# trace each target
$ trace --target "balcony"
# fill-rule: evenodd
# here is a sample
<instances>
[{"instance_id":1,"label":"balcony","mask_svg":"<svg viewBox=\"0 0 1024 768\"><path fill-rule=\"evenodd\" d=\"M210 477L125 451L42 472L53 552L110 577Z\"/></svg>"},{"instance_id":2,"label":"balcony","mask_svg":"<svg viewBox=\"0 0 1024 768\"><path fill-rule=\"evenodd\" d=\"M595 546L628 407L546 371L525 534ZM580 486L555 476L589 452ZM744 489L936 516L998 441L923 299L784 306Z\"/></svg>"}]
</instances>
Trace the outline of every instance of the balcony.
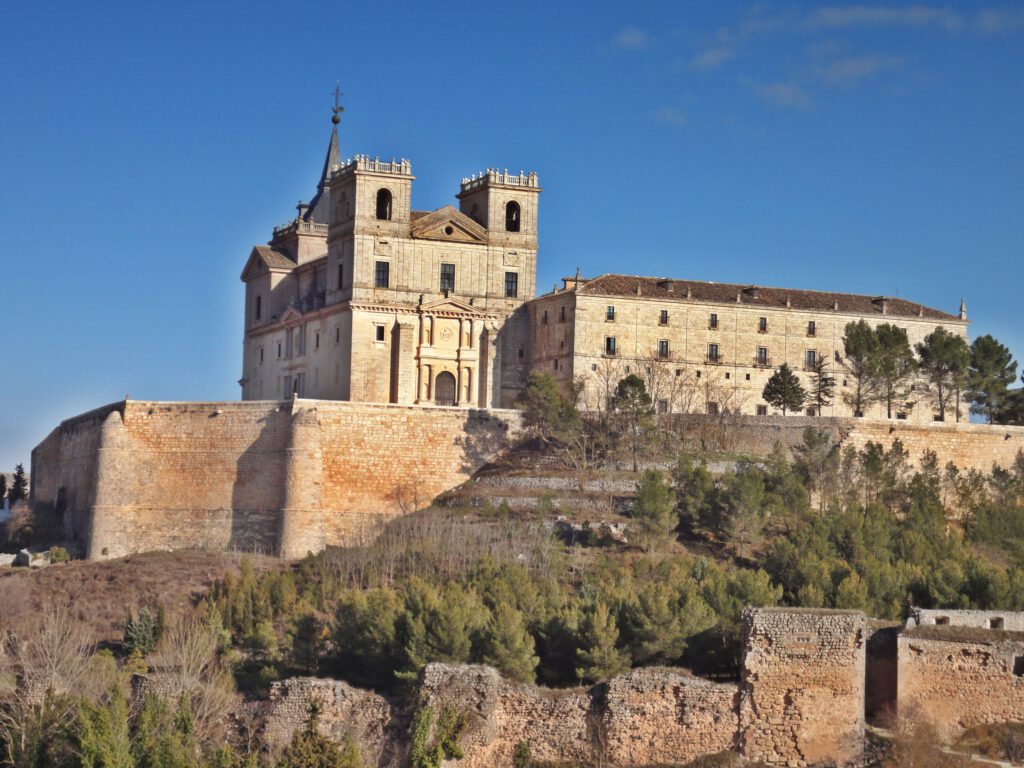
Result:
<instances>
[{"instance_id":1,"label":"balcony","mask_svg":"<svg viewBox=\"0 0 1024 768\"><path fill-rule=\"evenodd\" d=\"M768 356L764 356L756 355L753 360L753 366L756 368L769 368L773 367L772 358Z\"/></svg>"},{"instance_id":2,"label":"balcony","mask_svg":"<svg viewBox=\"0 0 1024 768\"><path fill-rule=\"evenodd\" d=\"M705 358L705 363L711 365L719 365L723 363L723 356L719 354L715 355L709 354Z\"/></svg>"}]
</instances>

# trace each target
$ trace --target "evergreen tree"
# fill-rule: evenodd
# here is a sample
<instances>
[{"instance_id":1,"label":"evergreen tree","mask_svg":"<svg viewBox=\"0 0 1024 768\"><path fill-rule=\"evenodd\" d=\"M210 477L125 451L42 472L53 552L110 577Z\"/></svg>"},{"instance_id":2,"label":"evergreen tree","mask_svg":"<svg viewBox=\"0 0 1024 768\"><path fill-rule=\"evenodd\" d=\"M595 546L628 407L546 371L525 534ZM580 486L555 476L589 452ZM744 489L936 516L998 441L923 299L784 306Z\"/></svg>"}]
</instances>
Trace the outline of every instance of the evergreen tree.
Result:
<instances>
[{"instance_id":1,"label":"evergreen tree","mask_svg":"<svg viewBox=\"0 0 1024 768\"><path fill-rule=\"evenodd\" d=\"M404 654L403 668L399 675L404 680L412 682L426 664L436 661L455 663L471 662L473 641L485 623L487 613L476 593L467 591L457 583L448 583L440 593L433 585L419 579L413 579L407 589L405 610L399 620L396 632Z\"/></svg>"},{"instance_id":2,"label":"evergreen tree","mask_svg":"<svg viewBox=\"0 0 1024 768\"><path fill-rule=\"evenodd\" d=\"M806 400L806 393L797 376L789 367L787 363L783 363L766 384L762 394L763 399L769 404L782 410L784 417L789 410L798 411Z\"/></svg>"},{"instance_id":3,"label":"evergreen tree","mask_svg":"<svg viewBox=\"0 0 1024 768\"><path fill-rule=\"evenodd\" d=\"M614 676L629 668L629 661L627 655L616 647L620 635L614 617L605 602L597 602L585 615L580 628L580 647L577 653L578 666L576 672L578 678L587 682L598 682Z\"/></svg>"},{"instance_id":4,"label":"evergreen tree","mask_svg":"<svg viewBox=\"0 0 1024 768\"><path fill-rule=\"evenodd\" d=\"M0 503L7 494L7 481L6 474L0 472Z\"/></svg>"},{"instance_id":5,"label":"evergreen tree","mask_svg":"<svg viewBox=\"0 0 1024 768\"><path fill-rule=\"evenodd\" d=\"M677 511L681 526L693 533L707 532L710 526L708 515L715 488L714 478L703 464L695 464L690 457L685 455L680 457L673 473L673 484L677 501Z\"/></svg>"},{"instance_id":6,"label":"evergreen tree","mask_svg":"<svg viewBox=\"0 0 1024 768\"><path fill-rule=\"evenodd\" d=\"M885 402L887 410L887 418L893 418L893 405L898 407L904 404L909 394L909 383L918 367L905 330L892 324L881 324L875 330L877 341L876 359L874 367L877 374L881 399Z\"/></svg>"},{"instance_id":7,"label":"evergreen tree","mask_svg":"<svg viewBox=\"0 0 1024 768\"><path fill-rule=\"evenodd\" d=\"M28 483L23 465L20 463L16 465L11 485L8 491L8 497L12 505L16 502L26 498L28 494Z\"/></svg>"},{"instance_id":8,"label":"evergreen tree","mask_svg":"<svg viewBox=\"0 0 1024 768\"><path fill-rule=\"evenodd\" d=\"M660 471L648 468L643 474L637 488L637 494L632 513L634 523L631 527L637 534L641 544L649 552L654 545L660 544L668 540L677 524L675 512L676 498L671 488Z\"/></svg>"},{"instance_id":9,"label":"evergreen tree","mask_svg":"<svg viewBox=\"0 0 1024 768\"><path fill-rule=\"evenodd\" d=\"M877 399L880 385L877 367L878 355L878 338L871 326L863 319L846 325L843 339L844 349L843 367L854 381L852 391L843 398L853 410L855 416L862 416L869 405Z\"/></svg>"},{"instance_id":10,"label":"evergreen tree","mask_svg":"<svg viewBox=\"0 0 1024 768\"><path fill-rule=\"evenodd\" d=\"M971 355L966 341L960 336L950 333L940 326L926 337L923 342L917 344L916 348L920 361L920 371L930 386L930 393L939 409L939 420L944 421L950 401L959 396L970 362ZM959 409L957 409L956 419L959 420Z\"/></svg>"},{"instance_id":11,"label":"evergreen tree","mask_svg":"<svg viewBox=\"0 0 1024 768\"><path fill-rule=\"evenodd\" d=\"M314 673L318 670L320 653L323 642L324 625L314 613L308 613L294 620L291 636L291 647L292 657L295 663L303 668L308 675Z\"/></svg>"},{"instance_id":12,"label":"evergreen tree","mask_svg":"<svg viewBox=\"0 0 1024 768\"><path fill-rule=\"evenodd\" d=\"M527 629L520 611L506 603L502 602L496 605L482 638L482 661L498 669L504 676L520 682L533 682L539 659L535 654L535 642Z\"/></svg>"},{"instance_id":13,"label":"evergreen tree","mask_svg":"<svg viewBox=\"0 0 1024 768\"><path fill-rule=\"evenodd\" d=\"M132 743L128 703L116 684L109 691L106 702L102 704L83 703L79 709L77 720L77 751L80 755L82 768L134 768L135 761L132 755Z\"/></svg>"},{"instance_id":14,"label":"evergreen tree","mask_svg":"<svg viewBox=\"0 0 1024 768\"><path fill-rule=\"evenodd\" d=\"M653 437L654 411L651 398L642 379L633 373L619 381L611 403L612 410L616 413L622 435L630 448L632 457L633 471L637 473L639 464L638 459L641 449Z\"/></svg>"},{"instance_id":15,"label":"evergreen tree","mask_svg":"<svg viewBox=\"0 0 1024 768\"><path fill-rule=\"evenodd\" d=\"M147 608L142 608L135 617L129 616L126 622L123 643L126 651L130 654L136 653L142 656L148 655L156 648L157 640L157 624L156 620Z\"/></svg>"},{"instance_id":16,"label":"evergreen tree","mask_svg":"<svg viewBox=\"0 0 1024 768\"><path fill-rule=\"evenodd\" d=\"M998 414L1004 409L1009 393L1009 387L1016 379L1017 364L1013 359L1009 349L1000 343L989 334L975 339L970 348L970 367L968 372L966 397L971 403L971 413L986 415L989 423L995 423Z\"/></svg>"},{"instance_id":17,"label":"evergreen tree","mask_svg":"<svg viewBox=\"0 0 1024 768\"><path fill-rule=\"evenodd\" d=\"M567 397L559 384L551 375L545 372L534 371L529 374L527 385L516 399L515 406L523 410L523 422L525 427L545 442L564 441L580 428L580 417L576 405L576 399L578 392L574 387Z\"/></svg>"},{"instance_id":18,"label":"evergreen tree","mask_svg":"<svg viewBox=\"0 0 1024 768\"><path fill-rule=\"evenodd\" d=\"M831 406L833 400L836 382L835 377L831 374L828 356L818 353L811 370L811 384L809 394L809 401L814 404L816 414L820 417L824 408Z\"/></svg>"}]
</instances>

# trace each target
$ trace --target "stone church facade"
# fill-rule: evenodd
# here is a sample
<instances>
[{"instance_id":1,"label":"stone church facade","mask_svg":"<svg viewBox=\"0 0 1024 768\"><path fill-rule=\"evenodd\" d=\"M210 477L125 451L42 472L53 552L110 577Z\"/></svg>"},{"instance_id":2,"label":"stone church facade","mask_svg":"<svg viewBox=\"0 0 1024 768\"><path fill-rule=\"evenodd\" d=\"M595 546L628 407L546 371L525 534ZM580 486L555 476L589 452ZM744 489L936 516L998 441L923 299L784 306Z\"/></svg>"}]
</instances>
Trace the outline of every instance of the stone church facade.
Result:
<instances>
[{"instance_id":1,"label":"stone church facade","mask_svg":"<svg viewBox=\"0 0 1024 768\"><path fill-rule=\"evenodd\" d=\"M511 407L530 370L546 371L563 383L582 383L582 406L601 411L619 379L633 372L643 378L659 412L771 414L760 394L769 377L785 361L808 387L813 363L825 357L836 380L836 394L828 408L807 410L807 415L853 416L843 396L852 384L842 365L842 338L847 322L891 323L905 329L912 346L940 325L967 338L966 307L952 314L898 298L609 274L592 279L564 278L562 288L536 298L539 185L537 174L491 170L462 180L454 205L422 212L411 209L412 172L409 160L382 161L361 155L342 163L336 120L316 194L290 223L275 229L269 244L254 247L241 277L246 286L242 400L316 399L485 408ZM915 387L895 408L892 418L923 422L937 418L922 390ZM875 403L863 416L887 418L886 407Z\"/></svg>"}]
</instances>

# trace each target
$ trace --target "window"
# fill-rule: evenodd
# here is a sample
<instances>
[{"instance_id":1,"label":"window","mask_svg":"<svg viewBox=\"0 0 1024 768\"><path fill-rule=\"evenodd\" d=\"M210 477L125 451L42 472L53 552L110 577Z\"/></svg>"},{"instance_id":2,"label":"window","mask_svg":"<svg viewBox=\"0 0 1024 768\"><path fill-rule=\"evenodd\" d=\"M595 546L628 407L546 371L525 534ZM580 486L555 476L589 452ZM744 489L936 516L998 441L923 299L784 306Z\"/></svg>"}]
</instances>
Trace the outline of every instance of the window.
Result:
<instances>
[{"instance_id":1,"label":"window","mask_svg":"<svg viewBox=\"0 0 1024 768\"><path fill-rule=\"evenodd\" d=\"M518 353L518 358L523 360L524 356L524 350L523 348L519 348Z\"/></svg>"},{"instance_id":2,"label":"window","mask_svg":"<svg viewBox=\"0 0 1024 768\"><path fill-rule=\"evenodd\" d=\"M807 335L812 337L816 335L816 321L809 321L807 328Z\"/></svg>"},{"instance_id":3,"label":"window","mask_svg":"<svg viewBox=\"0 0 1024 768\"><path fill-rule=\"evenodd\" d=\"M281 360L282 354L282 346L281 341L277 342L277 358Z\"/></svg>"},{"instance_id":4,"label":"window","mask_svg":"<svg viewBox=\"0 0 1024 768\"><path fill-rule=\"evenodd\" d=\"M756 405L756 415L761 416L767 416L768 412L767 405Z\"/></svg>"},{"instance_id":5,"label":"window","mask_svg":"<svg viewBox=\"0 0 1024 768\"><path fill-rule=\"evenodd\" d=\"M542 317L541 324L545 326L548 322L548 315L547 310L543 310Z\"/></svg>"},{"instance_id":6,"label":"window","mask_svg":"<svg viewBox=\"0 0 1024 768\"><path fill-rule=\"evenodd\" d=\"M560 322L565 322L566 318L566 308L564 305L560 307Z\"/></svg>"},{"instance_id":7,"label":"window","mask_svg":"<svg viewBox=\"0 0 1024 768\"><path fill-rule=\"evenodd\" d=\"M319 332L316 332L315 337L315 349L319 349L320 343L320 336Z\"/></svg>"},{"instance_id":8,"label":"window","mask_svg":"<svg viewBox=\"0 0 1024 768\"><path fill-rule=\"evenodd\" d=\"M259 352L260 364L262 365L264 361L264 349L261 345Z\"/></svg>"},{"instance_id":9,"label":"window","mask_svg":"<svg viewBox=\"0 0 1024 768\"><path fill-rule=\"evenodd\" d=\"M675 375L676 377L680 377L682 375L683 371L682 369L675 369Z\"/></svg>"},{"instance_id":10,"label":"window","mask_svg":"<svg viewBox=\"0 0 1024 768\"><path fill-rule=\"evenodd\" d=\"M291 359L294 353L294 344L295 328L290 328L286 330L285 343L285 359Z\"/></svg>"},{"instance_id":11,"label":"window","mask_svg":"<svg viewBox=\"0 0 1024 768\"><path fill-rule=\"evenodd\" d=\"M711 313L709 321L709 329L718 329L718 315L715 313Z\"/></svg>"},{"instance_id":12,"label":"window","mask_svg":"<svg viewBox=\"0 0 1024 768\"><path fill-rule=\"evenodd\" d=\"M591 370L593 371L597 371L598 365L595 363L591 365Z\"/></svg>"},{"instance_id":13,"label":"window","mask_svg":"<svg viewBox=\"0 0 1024 768\"><path fill-rule=\"evenodd\" d=\"M377 261L375 264L375 288L389 288L389 275L390 267L389 262L383 261Z\"/></svg>"},{"instance_id":14,"label":"window","mask_svg":"<svg viewBox=\"0 0 1024 768\"><path fill-rule=\"evenodd\" d=\"M750 373L746 373L745 375L745 379L746 381L750 381L750 377L751 379Z\"/></svg>"},{"instance_id":15,"label":"window","mask_svg":"<svg viewBox=\"0 0 1024 768\"><path fill-rule=\"evenodd\" d=\"M1024 656L1015 656L1013 664L1013 674L1016 676L1024 676Z\"/></svg>"},{"instance_id":16,"label":"window","mask_svg":"<svg viewBox=\"0 0 1024 768\"><path fill-rule=\"evenodd\" d=\"M701 377L701 372L702 371L699 370L695 371L695 377L698 379L702 378Z\"/></svg>"},{"instance_id":17,"label":"window","mask_svg":"<svg viewBox=\"0 0 1024 768\"><path fill-rule=\"evenodd\" d=\"M719 404L716 402L707 402L707 415L718 415L719 411Z\"/></svg>"},{"instance_id":18,"label":"window","mask_svg":"<svg viewBox=\"0 0 1024 768\"><path fill-rule=\"evenodd\" d=\"M805 414L809 417L813 417L817 416L817 413L816 408L812 407L806 409Z\"/></svg>"},{"instance_id":19,"label":"window","mask_svg":"<svg viewBox=\"0 0 1024 768\"><path fill-rule=\"evenodd\" d=\"M505 296L508 298L516 298L518 295L518 273L514 272L505 272Z\"/></svg>"},{"instance_id":20,"label":"window","mask_svg":"<svg viewBox=\"0 0 1024 768\"><path fill-rule=\"evenodd\" d=\"M669 344L668 340L658 340L658 358L665 359L669 357Z\"/></svg>"},{"instance_id":21,"label":"window","mask_svg":"<svg viewBox=\"0 0 1024 768\"><path fill-rule=\"evenodd\" d=\"M660 414L667 414L669 409L668 408L668 400L664 399L659 399L657 402L657 412Z\"/></svg>"},{"instance_id":22,"label":"window","mask_svg":"<svg viewBox=\"0 0 1024 768\"><path fill-rule=\"evenodd\" d=\"M455 288L455 264L442 263L440 267L440 290L443 292L454 292Z\"/></svg>"},{"instance_id":23,"label":"window","mask_svg":"<svg viewBox=\"0 0 1024 768\"><path fill-rule=\"evenodd\" d=\"M513 200L506 204L505 213L505 230L509 232L520 232L521 209L519 204Z\"/></svg>"},{"instance_id":24,"label":"window","mask_svg":"<svg viewBox=\"0 0 1024 768\"><path fill-rule=\"evenodd\" d=\"M768 328L767 317L760 317L758 323L758 333L766 333Z\"/></svg>"},{"instance_id":25,"label":"window","mask_svg":"<svg viewBox=\"0 0 1024 768\"><path fill-rule=\"evenodd\" d=\"M392 194L387 188L380 188L376 195L376 219L381 220L392 220Z\"/></svg>"},{"instance_id":26,"label":"window","mask_svg":"<svg viewBox=\"0 0 1024 768\"><path fill-rule=\"evenodd\" d=\"M660 310L659 325L668 325L669 318L669 314L667 310Z\"/></svg>"},{"instance_id":27,"label":"window","mask_svg":"<svg viewBox=\"0 0 1024 768\"><path fill-rule=\"evenodd\" d=\"M950 620L948 616L935 616L935 625L946 626L950 624Z\"/></svg>"},{"instance_id":28,"label":"window","mask_svg":"<svg viewBox=\"0 0 1024 768\"><path fill-rule=\"evenodd\" d=\"M606 307L606 322L615 322L615 307L610 305Z\"/></svg>"},{"instance_id":29,"label":"window","mask_svg":"<svg viewBox=\"0 0 1024 768\"><path fill-rule=\"evenodd\" d=\"M336 326L336 344L340 344L340 326Z\"/></svg>"},{"instance_id":30,"label":"window","mask_svg":"<svg viewBox=\"0 0 1024 768\"><path fill-rule=\"evenodd\" d=\"M380 324L375 324L375 340L378 342L383 342L385 339L385 329L384 325Z\"/></svg>"},{"instance_id":31,"label":"window","mask_svg":"<svg viewBox=\"0 0 1024 768\"><path fill-rule=\"evenodd\" d=\"M731 374L730 372L726 372L724 377L725 377L726 380L729 380L731 378Z\"/></svg>"},{"instance_id":32,"label":"window","mask_svg":"<svg viewBox=\"0 0 1024 768\"><path fill-rule=\"evenodd\" d=\"M994 617L989 619L988 624L989 629L996 629L1000 630L1004 629L1004 619L1001 617Z\"/></svg>"},{"instance_id":33,"label":"window","mask_svg":"<svg viewBox=\"0 0 1024 768\"><path fill-rule=\"evenodd\" d=\"M553 367L556 371L558 368L558 360L556 359L554 360L553 361Z\"/></svg>"},{"instance_id":34,"label":"window","mask_svg":"<svg viewBox=\"0 0 1024 768\"><path fill-rule=\"evenodd\" d=\"M614 356L617 354L616 347L616 337L606 337L605 350L606 355L610 356Z\"/></svg>"},{"instance_id":35,"label":"window","mask_svg":"<svg viewBox=\"0 0 1024 768\"><path fill-rule=\"evenodd\" d=\"M812 350L807 350L805 353L805 369L809 370L813 370L817 362L817 358L816 351Z\"/></svg>"},{"instance_id":36,"label":"window","mask_svg":"<svg viewBox=\"0 0 1024 768\"><path fill-rule=\"evenodd\" d=\"M755 361L756 365L763 367L769 366L768 348L764 347L757 347Z\"/></svg>"},{"instance_id":37,"label":"window","mask_svg":"<svg viewBox=\"0 0 1024 768\"><path fill-rule=\"evenodd\" d=\"M300 355L304 355L306 351L306 332L307 328L305 324L303 324L296 329L296 354Z\"/></svg>"},{"instance_id":38,"label":"window","mask_svg":"<svg viewBox=\"0 0 1024 768\"><path fill-rule=\"evenodd\" d=\"M338 265L337 280L337 289L343 289L344 273L344 267L343 263Z\"/></svg>"},{"instance_id":39,"label":"window","mask_svg":"<svg viewBox=\"0 0 1024 768\"><path fill-rule=\"evenodd\" d=\"M712 343L708 345L707 361L711 363L715 363L719 362L719 345L715 343Z\"/></svg>"},{"instance_id":40,"label":"window","mask_svg":"<svg viewBox=\"0 0 1024 768\"><path fill-rule=\"evenodd\" d=\"M256 296L254 313L255 315L255 319L258 320L261 318L262 304L262 296Z\"/></svg>"}]
</instances>

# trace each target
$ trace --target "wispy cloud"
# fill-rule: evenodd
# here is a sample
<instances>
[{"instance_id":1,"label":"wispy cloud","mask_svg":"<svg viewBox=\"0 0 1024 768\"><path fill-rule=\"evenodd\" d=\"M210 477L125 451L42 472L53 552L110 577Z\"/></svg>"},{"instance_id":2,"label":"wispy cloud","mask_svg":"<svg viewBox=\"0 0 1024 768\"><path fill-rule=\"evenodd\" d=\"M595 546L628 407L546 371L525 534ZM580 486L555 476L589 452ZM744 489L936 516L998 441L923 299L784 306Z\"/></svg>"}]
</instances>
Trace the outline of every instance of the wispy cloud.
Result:
<instances>
[{"instance_id":1,"label":"wispy cloud","mask_svg":"<svg viewBox=\"0 0 1024 768\"><path fill-rule=\"evenodd\" d=\"M778 107L802 110L807 109L811 103L810 95L795 81L780 81L774 83L754 85L754 89L760 97L768 103Z\"/></svg>"},{"instance_id":2,"label":"wispy cloud","mask_svg":"<svg viewBox=\"0 0 1024 768\"><path fill-rule=\"evenodd\" d=\"M817 78L827 85L835 87L853 86L884 71L899 68L904 63L900 57L869 54L839 59L819 66L816 71Z\"/></svg>"},{"instance_id":3,"label":"wispy cloud","mask_svg":"<svg viewBox=\"0 0 1024 768\"><path fill-rule=\"evenodd\" d=\"M959 14L949 8L924 5L898 6L876 6L857 5L842 7L827 7L818 9L807 18L807 25L813 29L843 29L869 26L912 27L916 28L937 27L951 32L964 27L964 20Z\"/></svg>"},{"instance_id":4,"label":"wispy cloud","mask_svg":"<svg viewBox=\"0 0 1024 768\"><path fill-rule=\"evenodd\" d=\"M705 71L716 69L735 57L735 51L729 47L720 46L705 49L694 55L690 62L691 67L698 70Z\"/></svg>"},{"instance_id":5,"label":"wispy cloud","mask_svg":"<svg viewBox=\"0 0 1024 768\"><path fill-rule=\"evenodd\" d=\"M652 40L648 34L639 28L631 26L625 26L613 37L612 42L615 47L624 50L640 50L651 46Z\"/></svg>"},{"instance_id":6,"label":"wispy cloud","mask_svg":"<svg viewBox=\"0 0 1024 768\"><path fill-rule=\"evenodd\" d=\"M688 123L688 119L684 113L674 107L664 107L656 112L654 116L656 121L665 125L677 128L686 126Z\"/></svg>"},{"instance_id":7,"label":"wispy cloud","mask_svg":"<svg viewBox=\"0 0 1024 768\"><path fill-rule=\"evenodd\" d=\"M995 35L1011 34L1024 31L1024 10L1018 9L998 8L1000 9L987 9L980 12L976 18L976 28L984 34Z\"/></svg>"}]
</instances>

